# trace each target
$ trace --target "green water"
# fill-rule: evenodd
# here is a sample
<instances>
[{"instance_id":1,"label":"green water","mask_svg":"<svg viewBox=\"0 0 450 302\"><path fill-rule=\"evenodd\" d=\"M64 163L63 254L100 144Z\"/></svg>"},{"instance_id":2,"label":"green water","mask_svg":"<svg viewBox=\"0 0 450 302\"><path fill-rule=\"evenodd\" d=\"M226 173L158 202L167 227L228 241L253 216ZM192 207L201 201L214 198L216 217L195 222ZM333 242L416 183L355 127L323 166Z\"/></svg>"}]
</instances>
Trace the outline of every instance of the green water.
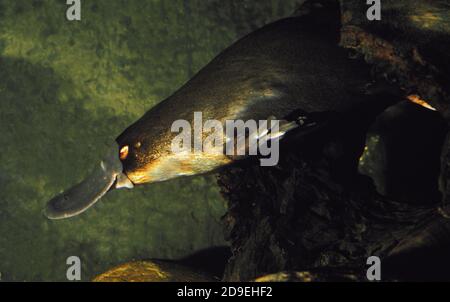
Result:
<instances>
[{"instance_id":1,"label":"green water","mask_svg":"<svg viewBox=\"0 0 450 302\"><path fill-rule=\"evenodd\" d=\"M93 208L78 217L61 221L48 221L41 212L45 204L52 196L82 179L99 161L108 146L122 130L154 105L172 93L213 57L237 38L264 24L291 13L298 1L276 0L240 1L206 0L82 0L82 21L66 21L66 0L0 0L0 266L1 280L66 280L66 258L72 255L79 256L82 262L82 279L86 280L112 266L132 259L155 258L177 259L203 248L225 244L219 219L226 209L224 200L220 196L213 176L194 177L140 187L133 190L112 192Z\"/></svg>"}]
</instances>

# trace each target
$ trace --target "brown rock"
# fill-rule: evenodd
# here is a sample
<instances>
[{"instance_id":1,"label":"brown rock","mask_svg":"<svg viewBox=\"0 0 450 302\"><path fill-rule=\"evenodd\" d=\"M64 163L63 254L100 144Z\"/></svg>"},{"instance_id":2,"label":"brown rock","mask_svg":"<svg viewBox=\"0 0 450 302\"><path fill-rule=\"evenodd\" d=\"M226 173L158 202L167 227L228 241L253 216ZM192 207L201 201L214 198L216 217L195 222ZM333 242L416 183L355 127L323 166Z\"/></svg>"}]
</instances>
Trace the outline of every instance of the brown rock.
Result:
<instances>
[{"instance_id":1,"label":"brown rock","mask_svg":"<svg viewBox=\"0 0 450 302\"><path fill-rule=\"evenodd\" d=\"M92 280L95 282L211 282L216 280L200 272L195 271L189 268L170 261L150 260L148 261L138 261L126 263L113 268L99 275Z\"/></svg>"}]
</instances>

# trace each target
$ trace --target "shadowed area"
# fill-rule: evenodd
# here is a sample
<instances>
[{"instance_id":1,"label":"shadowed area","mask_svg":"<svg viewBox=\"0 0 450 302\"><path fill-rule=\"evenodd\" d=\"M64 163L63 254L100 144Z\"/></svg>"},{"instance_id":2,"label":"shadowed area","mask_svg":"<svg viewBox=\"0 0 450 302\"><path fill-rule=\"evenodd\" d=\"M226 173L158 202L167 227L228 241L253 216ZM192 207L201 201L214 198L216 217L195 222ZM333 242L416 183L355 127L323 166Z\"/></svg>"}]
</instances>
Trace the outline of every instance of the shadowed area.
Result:
<instances>
[{"instance_id":1,"label":"shadowed area","mask_svg":"<svg viewBox=\"0 0 450 302\"><path fill-rule=\"evenodd\" d=\"M441 195L438 189L438 178L440 170L440 154L447 130L447 125L444 119L436 112L406 101L388 109L376 119L368 134L365 151L360 160L360 171L374 179L379 192L392 198L411 204L436 204L441 200Z\"/></svg>"}]
</instances>

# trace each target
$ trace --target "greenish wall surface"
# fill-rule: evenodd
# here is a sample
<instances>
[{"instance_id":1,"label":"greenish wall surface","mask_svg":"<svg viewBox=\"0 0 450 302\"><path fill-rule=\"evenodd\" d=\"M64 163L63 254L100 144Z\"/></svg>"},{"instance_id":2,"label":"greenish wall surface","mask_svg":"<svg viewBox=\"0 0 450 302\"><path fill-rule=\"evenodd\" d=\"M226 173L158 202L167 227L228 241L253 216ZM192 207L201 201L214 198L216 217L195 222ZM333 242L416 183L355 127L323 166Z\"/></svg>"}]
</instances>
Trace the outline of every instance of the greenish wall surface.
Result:
<instances>
[{"instance_id":1,"label":"greenish wall surface","mask_svg":"<svg viewBox=\"0 0 450 302\"><path fill-rule=\"evenodd\" d=\"M121 131L145 112L177 89L212 58L237 38L264 24L293 12L297 1L280 0L238 1L208 0L82 0L82 21L66 21L66 0L0 0L0 272L2 281L43 280L65 280L67 256L76 255L82 259L82 278L86 280L110 267L133 259L156 258L176 259L201 249L224 244L219 218L225 211L225 202L221 199L213 176L200 176L140 187L127 191L113 191L92 209L75 218L59 221L49 221L42 214L45 203L57 193L81 180L99 161L109 145Z\"/></svg>"}]
</instances>

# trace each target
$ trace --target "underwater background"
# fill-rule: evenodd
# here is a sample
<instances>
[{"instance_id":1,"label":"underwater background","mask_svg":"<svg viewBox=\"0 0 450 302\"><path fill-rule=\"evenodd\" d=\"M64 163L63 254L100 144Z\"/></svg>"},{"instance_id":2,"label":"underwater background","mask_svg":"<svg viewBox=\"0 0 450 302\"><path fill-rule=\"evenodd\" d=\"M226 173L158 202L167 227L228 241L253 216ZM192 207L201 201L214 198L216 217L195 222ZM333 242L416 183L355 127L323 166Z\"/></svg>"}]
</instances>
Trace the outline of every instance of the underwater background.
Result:
<instances>
[{"instance_id":1,"label":"underwater background","mask_svg":"<svg viewBox=\"0 0 450 302\"><path fill-rule=\"evenodd\" d=\"M87 212L68 220L50 221L43 216L42 209L51 197L81 180L97 165L110 144L124 129L149 109L177 89L222 50L238 38L267 23L293 13L299 1L273 0L82 0L81 21L67 21L65 0L0 0L0 275L2 281L66 281L66 258L75 255L82 260L82 280L87 280L113 266L135 259L178 259L205 248L225 245L220 220L227 207L221 197L213 175L187 178L112 192Z\"/></svg>"}]
</instances>

